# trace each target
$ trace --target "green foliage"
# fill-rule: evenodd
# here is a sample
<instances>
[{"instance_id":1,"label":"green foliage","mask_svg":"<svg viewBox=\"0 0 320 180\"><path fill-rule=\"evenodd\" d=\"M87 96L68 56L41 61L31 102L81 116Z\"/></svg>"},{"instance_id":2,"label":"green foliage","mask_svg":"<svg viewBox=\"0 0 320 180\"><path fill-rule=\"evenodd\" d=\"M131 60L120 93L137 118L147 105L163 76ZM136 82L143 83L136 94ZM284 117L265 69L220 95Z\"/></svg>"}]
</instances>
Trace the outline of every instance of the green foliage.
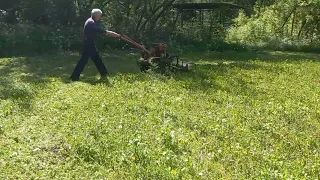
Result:
<instances>
[{"instance_id":1,"label":"green foliage","mask_svg":"<svg viewBox=\"0 0 320 180\"><path fill-rule=\"evenodd\" d=\"M319 55L314 54L269 52L259 53L193 53L187 53L182 56L182 60L197 62L197 67L194 72L173 74L167 77L156 74L140 73L135 63L136 55L122 52L102 54L111 73L110 83L97 82L97 71L92 62L89 63L82 78L83 82L69 83L68 78L80 55L67 53L31 57L9 58L0 58L0 179L186 179L318 179L320 164L320 123L319 81L320 71Z\"/></svg>"},{"instance_id":2,"label":"green foliage","mask_svg":"<svg viewBox=\"0 0 320 180\"><path fill-rule=\"evenodd\" d=\"M183 51L218 51L222 52L231 50L238 51L245 51L248 49L244 46L236 43L230 43L225 41L225 37L226 29L220 25L221 26L217 25L216 28L212 28L198 25L194 25L191 30L189 26L183 27L178 27L177 29L170 38L172 43L171 47L174 48L175 46L179 49Z\"/></svg>"},{"instance_id":3,"label":"green foliage","mask_svg":"<svg viewBox=\"0 0 320 180\"><path fill-rule=\"evenodd\" d=\"M48 50L59 49L53 42L54 42L53 38L55 37L51 31L48 28L40 26L30 26L22 24L17 25L13 25L1 24L0 27L1 28L0 32L0 36L2 37L0 41L1 55L25 54L26 53L31 54L34 52L47 52Z\"/></svg>"},{"instance_id":4,"label":"green foliage","mask_svg":"<svg viewBox=\"0 0 320 180\"><path fill-rule=\"evenodd\" d=\"M5 56L33 53L39 53L60 50L81 50L81 43L83 23L89 17L91 8L101 8L104 13L102 19L102 25L106 28L129 36L137 41L145 44L153 42L164 42L173 44L182 50L213 51L241 50L263 48L275 50L286 50L315 52L319 51L320 41L319 20L320 0L281 0L277 1L271 0L253 0L227 1L244 8L236 19L238 11L228 8L217 8L212 11L202 13L198 10L180 11L172 7L174 3L187 2L209 2L202 0L197 1L153 0L146 1L142 0L48 0L14 0L7 3L0 3L1 7L8 12L5 19L8 24L1 24L0 55ZM126 44L105 38L98 43L102 48L109 47L120 48ZM234 26L232 24L234 18Z\"/></svg>"},{"instance_id":5,"label":"green foliage","mask_svg":"<svg viewBox=\"0 0 320 180\"><path fill-rule=\"evenodd\" d=\"M281 50L310 51L319 52L320 48L320 36L318 16L314 11L319 11L320 7L319 1L317 0L307 2L303 1L286 1L278 1L270 6L264 7L257 6L255 13L252 17L246 16L244 12L240 12L239 16L235 21L235 25L228 30L227 41L253 47L267 48L274 50Z\"/></svg>"},{"instance_id":6,"label":"green foliage","mask_svg":"<svg viewBox=\"0 0 320 180\"><path fill-rule=\"evenodd\" d=\"M0 56L24 55L28 55L32 54L54 52L58 50L80 50L82 41L82 30L75 28L69 27L65 28L61 27L48 27L40 25L21 24L13 25L4 24L0 24Z\"/></svg>"}]
</instances>

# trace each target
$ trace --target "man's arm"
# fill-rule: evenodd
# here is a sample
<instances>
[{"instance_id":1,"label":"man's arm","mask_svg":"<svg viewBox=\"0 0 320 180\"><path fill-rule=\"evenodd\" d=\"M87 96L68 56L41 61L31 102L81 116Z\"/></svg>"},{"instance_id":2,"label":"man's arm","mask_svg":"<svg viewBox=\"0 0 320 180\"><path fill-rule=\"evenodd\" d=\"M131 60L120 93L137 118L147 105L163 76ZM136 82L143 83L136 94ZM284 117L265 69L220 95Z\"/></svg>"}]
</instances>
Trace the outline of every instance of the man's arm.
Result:
<instances>
[{"instance_id":1,"label":"man's arm","mask_svg":"<svg viewBox=\"0 0 320 180\"><path fill-rule=\"evenodd\" d=\"M93 22L90 22L88 25L90 29L91 29L96 32L101 33L105 33L109 36L118 38L119 37L121 36L119 34L112 31L109 31L104 29L97 25Z\"/></svg>"},{"instance_id":2,"label":"man's arm","mask_svg":"<svg viewBox=\"0 0 320 180\"><path fill-rule=\"evenodd\" d=\"M106 30L105 30L99 26L95 23L93 22L89 22L87 26L88 26L88 29L89 27L92 31L100 33L106 33Z\"/></svg>"},{"instance_id":3,"label":"man's arm","mask_svg":"<svg viewBox=\"0 0 320 180\"><path fill-rule=\"evenodd\" d=\"M106 34L109 36L118 38L122 36L121 35L112 31L108 31L107 29Z\"/></svg>"},{"instance_id":4,"label":"man's arm","mask_svg":"<svg viewBox=\"0 0 320 180\"><path fill-rule=\"evenodd\" d=\"M105 33L109 36L118 38L119 36L120 38L120 34L116 33L117 32L110 31L103 29L99 26L93 22L89 24L90 28L91 28L96 32L101 33Z\"/></svg>"}]
</instances>

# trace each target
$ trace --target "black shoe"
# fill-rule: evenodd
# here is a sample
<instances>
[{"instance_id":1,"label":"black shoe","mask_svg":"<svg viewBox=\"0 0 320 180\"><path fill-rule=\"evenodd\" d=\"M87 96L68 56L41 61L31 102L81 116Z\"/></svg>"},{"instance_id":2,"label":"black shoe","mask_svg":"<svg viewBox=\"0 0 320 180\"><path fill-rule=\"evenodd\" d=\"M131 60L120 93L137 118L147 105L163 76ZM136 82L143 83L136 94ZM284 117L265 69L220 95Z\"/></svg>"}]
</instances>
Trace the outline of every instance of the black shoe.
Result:
<instances>
[{"instance_id":1,"label":"black shoe","mask_svg":"<svg viewBox=\"0 0 320 180\"><path fill-rule=\"evenodd\" d=\"M101 75L101 76L99 80L104 80L108 78L109 74L108 73L106 74Z\"/></svg>"},{"instance_id":2,"label":"black shoe","mask_svg":"<svg viewBox=\"0 0 320 180\"><path fill-rule=\"evenodd\" d=\"M80 81L79 80L79 78L75 78L71 76L70 79L74 82Z\"/></svg>"},{"instance_id":3,"label":"black shoe","mask_svg":"<svg viewBox=\"0 0 320 180\"><path fill-rule=\"evenodd\" d=\"M107 81L109 80L107 75L104 75L100 77L99 80L100 82Z\"/></svg>"},{"instance_id":4,"label":"black shoe","mask_svg":"<svg viewBox=\"0 0 320 180\"><path fill-rule=\"evenodd\" d=\"M108 75L104 75L100 77L98 81L98 83L103 83L104 84L111 85L112 84L109 78L108 79Z\"/></svg>"},{"instance_id":5,"label":"black shoe","mask_svg":"<svg viewBox=\"0 0 320 180\"><path fill-rule=\"evenodd\" d=\"M109 73L105 73L107 74L101 74L101 77L105 77L109 76Z\"/></svg>"}]
</instances>

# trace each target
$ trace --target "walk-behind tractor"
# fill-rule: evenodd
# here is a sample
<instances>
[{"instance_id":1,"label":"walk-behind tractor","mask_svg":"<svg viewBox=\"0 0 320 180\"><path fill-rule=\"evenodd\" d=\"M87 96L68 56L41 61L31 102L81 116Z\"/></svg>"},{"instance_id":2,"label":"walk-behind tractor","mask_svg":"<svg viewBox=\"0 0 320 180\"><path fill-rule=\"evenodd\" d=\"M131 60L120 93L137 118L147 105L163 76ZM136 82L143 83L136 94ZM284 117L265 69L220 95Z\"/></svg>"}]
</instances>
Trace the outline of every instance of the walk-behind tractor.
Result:
<instances>
[{"instance_id":1,"label":"walk-behind tractor","mask_svg":"<svg viewBox=\"0 0 320 180\"><path fill-rule=\"evenodd\" d=\"M141 56L137 63L141 71L144 72L150 69L160 73L164 73L170 71L185 71L187 72L191 70L195 67L195 63L189 63L179 60L179 55L173 55L168 53L168 47L166 44L160 43L155 43L151 45L147 50L143 45L139 44L128 37L124 35L121 35L121 39L122 39L134 45L138 48L142 50Z\"/></svg>"}]
</instances>

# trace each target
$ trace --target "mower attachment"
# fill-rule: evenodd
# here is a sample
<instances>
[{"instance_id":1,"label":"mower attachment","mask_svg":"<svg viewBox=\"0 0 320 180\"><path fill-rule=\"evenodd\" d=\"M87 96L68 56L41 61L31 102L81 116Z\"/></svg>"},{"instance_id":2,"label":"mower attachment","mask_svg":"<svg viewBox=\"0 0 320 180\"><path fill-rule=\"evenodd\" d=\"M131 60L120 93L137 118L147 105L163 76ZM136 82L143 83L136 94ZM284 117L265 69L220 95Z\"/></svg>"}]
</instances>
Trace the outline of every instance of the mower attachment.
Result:
<instances>
[{"instance_id":1,"label":"mower attachment","mask_svg":"<svg viewBox=\"0 0 320 180\"><path fill-rule=\"evenodd\" d=\"M147 50L144 46L137 43L128 37L121 34L121 38L126 41L134 45L140 49L142 50L141 57L137 62L138 65L141 71L144 72L150 69L160 73L164 73L170 71L178 71L176 70L186 71L186 72L191 70L195 67L195 63L189 63L182 61L179 60L179 55L172 55L168 53L167 54L168 47L166 44L160 43L154 43L152 47Z\"/></svg>"},{"instance_id":2,"label":"mower attachment","mask_svg":"<svg viewBox=\"0 0 320 180\"><path fill-rule=\"evenodd\" d=\"M195 65L194 63L190 63L184 62L179 60L179 55L172 55L168 53L167 52L168 48L167 45L160 43L156 44L154 44L153 47L148 50L150 52L142 52L141 57L138 61L138 67L139 65L141 71L144 72L150 69L160 73L164 73L170 71L178 71L176 70L184 71L186 72L191 70L194 66Z\"/></svg>"}]
</instances>

